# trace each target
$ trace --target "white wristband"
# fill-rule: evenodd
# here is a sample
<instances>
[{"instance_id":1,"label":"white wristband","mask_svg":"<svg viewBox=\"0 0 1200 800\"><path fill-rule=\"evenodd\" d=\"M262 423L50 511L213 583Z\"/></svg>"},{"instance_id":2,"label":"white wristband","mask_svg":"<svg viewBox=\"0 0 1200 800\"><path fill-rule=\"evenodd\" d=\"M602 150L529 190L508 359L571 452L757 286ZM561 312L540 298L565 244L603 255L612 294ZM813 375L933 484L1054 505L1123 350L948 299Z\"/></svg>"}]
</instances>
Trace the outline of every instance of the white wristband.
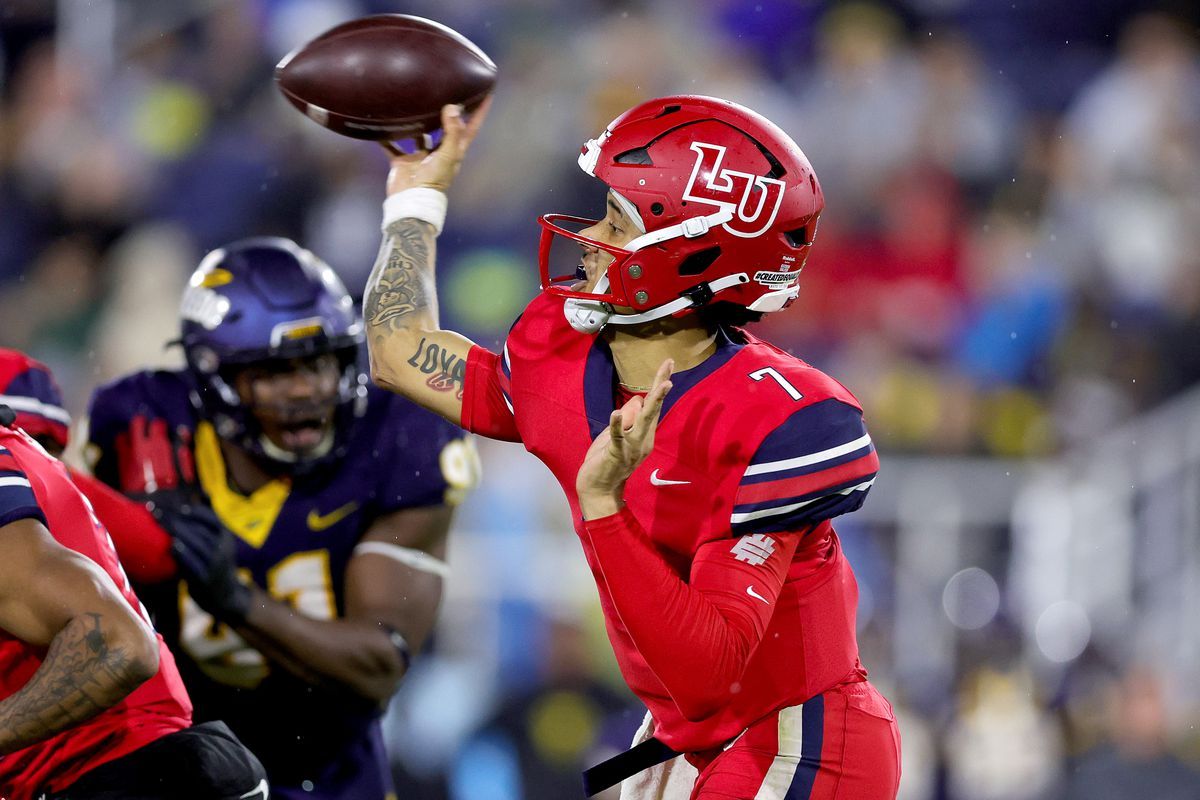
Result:
<instances>
[{"instance_id":1,"label":"white wristband","mask_svg":"<svg viewBox=\"0 0 1200 800\"><path fill-rule=\"evenodd\" d=\"M435 234L440 234L443 228L448 204L446 195L439 190L427 187L416 187L401 191L387 197L383 205L383 216L382 229L385 234L393 223L406 218L417 219L428 223L434 227Z\"/></svg>"}]
</instances>

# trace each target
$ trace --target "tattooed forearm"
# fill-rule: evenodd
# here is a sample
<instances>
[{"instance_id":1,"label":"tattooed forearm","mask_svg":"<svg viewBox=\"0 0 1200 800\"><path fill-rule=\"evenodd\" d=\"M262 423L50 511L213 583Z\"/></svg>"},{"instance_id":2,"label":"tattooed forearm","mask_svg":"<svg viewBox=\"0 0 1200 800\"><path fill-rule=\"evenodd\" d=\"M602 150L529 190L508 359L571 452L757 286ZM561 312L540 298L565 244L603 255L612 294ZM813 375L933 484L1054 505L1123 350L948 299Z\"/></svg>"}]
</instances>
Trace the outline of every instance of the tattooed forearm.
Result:
<instances>
[{"instance_id":1,"label":"tattooed forearm","mask_svg":"<svg viewBox=\"0 0 1200 800\"><path fill-rule=\"evenodd\" d=\"M466 361L452 352L422 338L407 363L429 377L426 383L432 389L443 392L456 391L461 399L465 383L466 373Z\"/></svg>"},{"instance_id":2,"label":"tattooed forearm","mask_svg":"<svg viewBox=\"0 0 1200 800\"><path fill-rule=\"evenodd\" d=\"M384 333L404 326L406 316L420 312L431 312L434 307L433 277L432 273L435 236L433 226L415 219L402 219L389 227L368 284L364 307L364 316L368 326Z\"/></svg>"},{"instance_id":3,"label":"tattooed forearm","mask_svg":"<svg viewBox=\"0 0 1200 800\"><path fill-rule=\"evenodd\" d=\"M120 645L101 614L89 613L72 619L52 640L43 662L25 686L0 703L0 754L10 753L47 738L94 716L118 702L149 677L147 664L133 655L130 649Z\"/></svg>"}]
</instances>

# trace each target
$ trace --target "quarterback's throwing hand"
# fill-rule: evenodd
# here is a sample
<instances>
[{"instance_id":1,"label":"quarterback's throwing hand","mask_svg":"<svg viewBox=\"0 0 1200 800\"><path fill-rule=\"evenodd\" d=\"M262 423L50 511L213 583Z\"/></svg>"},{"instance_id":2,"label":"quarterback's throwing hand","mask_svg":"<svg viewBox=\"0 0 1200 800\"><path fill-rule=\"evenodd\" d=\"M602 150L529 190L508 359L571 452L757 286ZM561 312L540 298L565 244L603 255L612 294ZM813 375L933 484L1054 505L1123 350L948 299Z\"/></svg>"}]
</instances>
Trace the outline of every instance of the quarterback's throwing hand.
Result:
<instances>
[{"instance_id":1,"label":"quarterback's throwing hand","mask_svg":"<svg viewBox=\"0 0 1200 800\"><path fill-rule=\"evenodd\" d=\"M444 192L448 190L463 161L471 143L482 125L492 100L489 95L471 116L469 121L463 119L461 106L447 105L442 110L443 138L439 146L431 152L421 151L411 154L405 154L389 142L380 143L391 157L391 168L387 182L387 194L391 195L409 188L428 187Z\"/></svg>"},{"instance_id":2,"label":"quarterback's throwing hand","mask_svg":"<svg viewBox=\"0 0 1200 800\"><path fill-rule=\"evenodd\" d=\"M595 519L615 513L622 507L625 481L653 449L655 434L664 400L672 385L669 379L674 365L673 360L667 359L659 368L651 386L644 399L637 395L611 414L609 427L592 442L577 476L576 486L580 501L581 510L585 519Z\"/></svg>"}]
</instances>

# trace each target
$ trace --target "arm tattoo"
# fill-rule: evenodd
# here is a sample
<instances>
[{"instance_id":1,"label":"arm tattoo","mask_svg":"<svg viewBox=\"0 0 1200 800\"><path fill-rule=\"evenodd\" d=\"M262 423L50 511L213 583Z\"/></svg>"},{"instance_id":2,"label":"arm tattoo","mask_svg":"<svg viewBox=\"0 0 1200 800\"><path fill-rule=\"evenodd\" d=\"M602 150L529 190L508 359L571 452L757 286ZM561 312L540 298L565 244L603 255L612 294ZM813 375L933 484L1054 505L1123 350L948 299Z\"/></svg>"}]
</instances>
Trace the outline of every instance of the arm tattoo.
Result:
<instances>
[{"instance_id":1,"label":"arm tattoo","mask_svg":"<svg viewBox=\"0 0 1200 800\"><path fill-rule=\"evenodd\" d=\"M415 312L432 310L432 273L435 236L433 226L417 219L402 219L389 227L384 242L369 280L364 307L364 316L369 327L379 329L378 333L386 333L403 327L404 317Z\"/></svg>"},{"instance_id":2,"label":"arm tattoo","mask_svg":"<svg viewBox=\"0 0 1200 800\"><path fill-rule=\"evenodd\" d=\"M409 365L430 376L426 382L428 386L436 391L446 392L455 391L458 398L462 399L465 383L466 361L435 343L427 343L426 338L422 338L411 357L406 361Z\"/></svg>"},{"instance_id":3,"label":"arm tattoo","mask_svg":"<svg viewBox=\"0 0 1200 800\"><path fill-rule=\"evenodd\" d=\"M112 646L102 614L89 613L72 619L52 640L42 664L24 687L0 703L0 754L13 752L50 737L96 715L117 703L144 680L145 676L124 648Z\"/></svg>"}]
</instances>

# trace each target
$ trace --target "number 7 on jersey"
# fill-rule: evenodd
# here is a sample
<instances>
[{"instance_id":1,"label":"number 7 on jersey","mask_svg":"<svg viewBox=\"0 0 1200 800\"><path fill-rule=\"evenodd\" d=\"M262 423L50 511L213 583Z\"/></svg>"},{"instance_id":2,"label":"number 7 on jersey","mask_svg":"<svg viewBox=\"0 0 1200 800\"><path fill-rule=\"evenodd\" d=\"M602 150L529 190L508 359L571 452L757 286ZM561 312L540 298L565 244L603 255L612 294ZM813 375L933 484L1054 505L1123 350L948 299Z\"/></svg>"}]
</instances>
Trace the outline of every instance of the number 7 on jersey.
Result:
<instances>
[{"instance_id":1,"label":"number 7 on jersey","mask_svg":"<svg viewBox=\"0 0 1200 800\"><path fill-rule=\"evenodd\" d=\"M771 367L766 367L750 373L749 377L757 382L762 380L767 377L771 378L795 401L801 400L804 395L789 382L778 371Z\"/></svg>"}]
</instances>

